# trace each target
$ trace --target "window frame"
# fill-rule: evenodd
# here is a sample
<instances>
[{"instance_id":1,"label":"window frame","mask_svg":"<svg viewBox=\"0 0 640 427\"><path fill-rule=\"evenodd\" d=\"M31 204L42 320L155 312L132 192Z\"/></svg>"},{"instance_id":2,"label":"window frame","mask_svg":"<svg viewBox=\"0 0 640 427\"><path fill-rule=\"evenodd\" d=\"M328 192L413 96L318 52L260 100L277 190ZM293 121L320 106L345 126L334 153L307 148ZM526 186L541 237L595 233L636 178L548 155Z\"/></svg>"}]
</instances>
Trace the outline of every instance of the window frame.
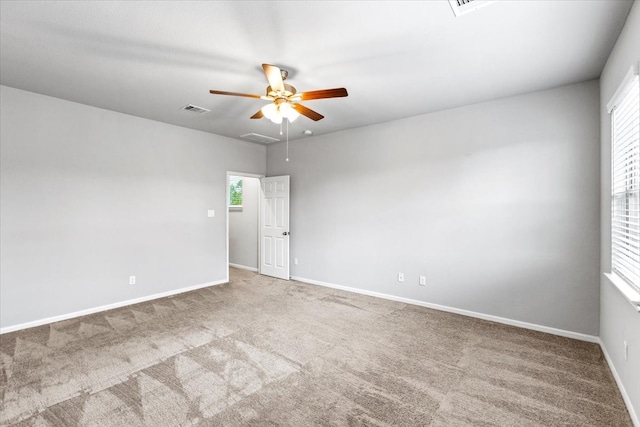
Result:
<instances>
[{"instance_id":1,"label":"window frame","mask_svg":"<svg viewBox=\"0 0 640 427\"><path fill-rule=\"evenodd\" d=\"M241 194L241 203L235 205L231 203L231 190L233 179L237 177L236 186L238 182L242 183L244 177L239 175L228 175L228 198L227 203L229 211L238 211L242 210L243 204L243 200L244 194L242 190Z\"/></svg>"},{"instance_id":2,"label":"window frame","mask_svg":"<svg viewBox=\"0 0 640 427\"><path fill-rule=\"evenodd\" d=\"M633 219L629 219L629 200L637 199L638 183L640 176L640 126L631 128L634 132L630 139L632 146L621 144L617 136L620 132L616 122L616 108L627 101L627 97L637 95L638 105L631 104L631 117L637 114L636 120L640 123L640 82L638 74L638 67L634 66L630 69L607 106L607 110L610 115L611 131L611 158L610 162L611 170L610 202L611 216L610 224L611 264L611 272L605 274L609 279L635 307L640 312L640 257L633 258L633 251L640 254L640 240L633 246L629 246L629 241L635 240L633 234L630 239L628 234L634 232ZM622 214L615 215L621 210L616 208L616 203L622 198L625 202L625 206L622 210ZM631 256L622 261L627 252L631 252ZM620 230L620 224L623 224L622 233L614 229ZM638 209L637 200L633 209ZM621 244L620 235L623 239ZM632 91L637 91L634 95Z\"/></svg>"}]
</instances>

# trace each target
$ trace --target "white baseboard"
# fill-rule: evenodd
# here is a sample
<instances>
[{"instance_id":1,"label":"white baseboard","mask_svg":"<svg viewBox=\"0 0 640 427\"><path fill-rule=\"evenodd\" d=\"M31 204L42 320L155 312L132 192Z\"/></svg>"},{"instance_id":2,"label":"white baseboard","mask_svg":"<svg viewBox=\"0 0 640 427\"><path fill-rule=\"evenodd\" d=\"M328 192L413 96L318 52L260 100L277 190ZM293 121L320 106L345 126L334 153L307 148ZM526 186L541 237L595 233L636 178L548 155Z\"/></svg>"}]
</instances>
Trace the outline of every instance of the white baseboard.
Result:
<instances>
[{"instance_id":1,"label":"white baseboard","mask_svg":"<svg viewBox=\"0 0 640 427\"><path fill-rule=\"evenodd\" d=\"M604 344L600 339L599 344L604 355L606 361L611 371L622 396L630 416L635 427L640 427L640 421L633 405L629 396L628 395L620 377L611 358L610 357Z\"/></svg>"},{"instance_id":2,"label":"white baseboard","mask_svg":"<svg viewBox=\"0 0 640 427\"><path fill-rule=\"evenodd\" d=\"M258 272L258 269L256 268L242 265L233 263L229 263L229 266L234 268L246 270L254 272Z\"/></svg>"},{"instance_id":3,"label":"white baseboard","mask_svg":"<svg viewBox=\"0 0 640 427\"><path fill-rule=\"evenodd\" d=\"M166 297L203 288L223 284L228 282L228 280L219 280L221 281L210 282L165 292L128 300L106 305L78 311L76 312L51 317L16 325L0 328L0 335L7 333L34 327L70 319L95 313L122 307L148 301Z\"/></svg>"},{"instance_id":4,"label":"white baseboard","mask_svg":"<svg viewBox=\"0 0 640 427\"><path fill-rule=\"evenodd\" d=\"M545 326L510 319L456 308L417 300L370 291L339 285L314 280L298 277L292 277L292 279L305 283L327 287L346 291L405 303L457 314L523 328L594 343L600 343L599 337Z\"/></svg>"}]
</instances>

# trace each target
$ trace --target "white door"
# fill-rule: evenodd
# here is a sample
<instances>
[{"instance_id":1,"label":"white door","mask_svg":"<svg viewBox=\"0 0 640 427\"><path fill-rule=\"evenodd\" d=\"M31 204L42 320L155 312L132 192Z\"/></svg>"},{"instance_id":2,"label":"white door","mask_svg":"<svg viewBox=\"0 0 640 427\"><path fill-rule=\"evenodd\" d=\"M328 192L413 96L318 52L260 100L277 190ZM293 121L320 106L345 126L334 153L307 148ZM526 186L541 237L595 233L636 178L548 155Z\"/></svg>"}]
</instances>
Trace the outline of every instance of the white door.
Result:
<instances>
[{"instance_id":1,"label":"white door","mask_svg":"<svg viewBox=\"0 0 640 427\"><path fill-rule=\"evenodd\" d=\"M289 280L289 176L261 178L260 251L260 274L266 275Z\"/></svg>"}]
</instances>

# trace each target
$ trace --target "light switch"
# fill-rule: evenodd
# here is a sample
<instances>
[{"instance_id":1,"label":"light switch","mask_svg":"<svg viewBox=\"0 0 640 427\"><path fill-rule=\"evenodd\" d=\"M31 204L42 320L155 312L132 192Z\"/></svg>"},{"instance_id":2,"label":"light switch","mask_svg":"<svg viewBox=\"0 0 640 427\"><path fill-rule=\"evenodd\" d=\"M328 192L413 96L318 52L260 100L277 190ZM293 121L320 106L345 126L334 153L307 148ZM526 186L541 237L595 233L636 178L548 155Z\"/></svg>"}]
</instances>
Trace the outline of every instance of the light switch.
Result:
<instances>
[{"instance_id":1,"label":"light switch","mask_svg":"<svg viewBox=\"0 0 640 427\"><path fill-rule=\"evenodd\" d=\"M213 218L211 217L215 217L215 210L208 210L208 217Z\"/></svg>"}]
</instances>

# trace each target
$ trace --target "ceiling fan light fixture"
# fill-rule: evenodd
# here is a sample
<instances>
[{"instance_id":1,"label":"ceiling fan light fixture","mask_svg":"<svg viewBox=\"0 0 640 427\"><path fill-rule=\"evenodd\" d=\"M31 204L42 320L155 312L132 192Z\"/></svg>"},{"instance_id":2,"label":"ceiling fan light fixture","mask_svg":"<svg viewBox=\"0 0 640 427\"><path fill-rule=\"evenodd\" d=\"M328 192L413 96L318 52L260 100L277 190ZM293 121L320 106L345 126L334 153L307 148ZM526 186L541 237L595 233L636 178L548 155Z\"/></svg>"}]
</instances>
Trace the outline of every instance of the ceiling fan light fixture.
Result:
<instances>
[{"instance_id":1,"label":"ceiling fan light fixture","mask_svg":"<svg viewBox=\"0 0 640 427\"><path fill-rule=\"evenodd\" d=\"M289 121L290 122L294 122L300 115L298 112L292 109L291 110L291 111L287 117L287 118Z\"/></svg>"},{"instance_id":2,"label":"ceiling fan light fixture","mask_svg":"<svg viewBox=\"0 0 640 427\"><path fill-rule=\"evenodd\" d=\"M268 104L261 108L263 115L274 123L277 124L283 123L282 122L285 117L289 122L295 121L300 115L292 106L289 102L282 102L278 104L272 103Z\"/></svg>"},{"instance_id":3,"label":"ceiling fan light fixture","mask_svg":"<svg viewBox=\"0 0 640 427\"><path fill-rule=\"evenodd\" d=\"M277 110L277 106L273 103L270 103L261 108L263 115L267 118L271 120L275 123L274 118L279 115Z\"/></svg>"},{"instance_id":4,"label":"ceiling fan light fixture","mask_svg":"<svg viewBox=\"0 0 640 427\"><path fill-rule=\"evenodd\" d=\"M288 119L289 122L292 122L296 120L300 115L292 106L289 102L284 102L279 105L279 110L282 116Z\"/></svg>"}]
</instances>

